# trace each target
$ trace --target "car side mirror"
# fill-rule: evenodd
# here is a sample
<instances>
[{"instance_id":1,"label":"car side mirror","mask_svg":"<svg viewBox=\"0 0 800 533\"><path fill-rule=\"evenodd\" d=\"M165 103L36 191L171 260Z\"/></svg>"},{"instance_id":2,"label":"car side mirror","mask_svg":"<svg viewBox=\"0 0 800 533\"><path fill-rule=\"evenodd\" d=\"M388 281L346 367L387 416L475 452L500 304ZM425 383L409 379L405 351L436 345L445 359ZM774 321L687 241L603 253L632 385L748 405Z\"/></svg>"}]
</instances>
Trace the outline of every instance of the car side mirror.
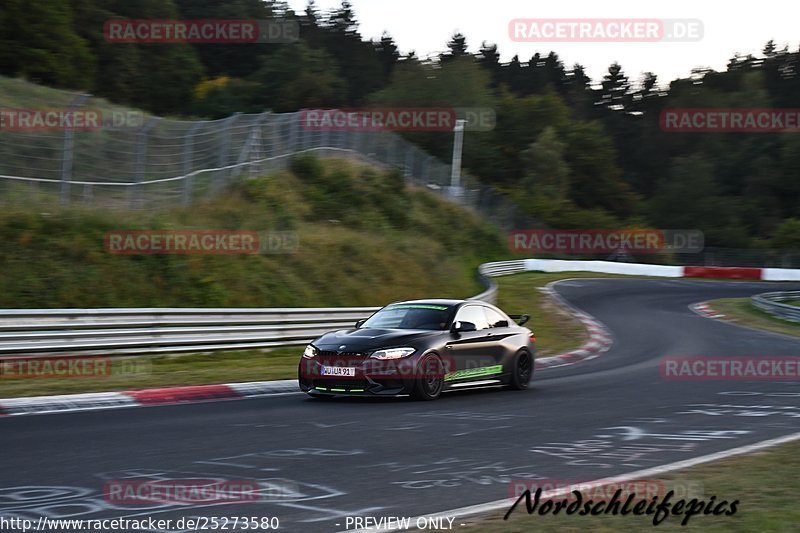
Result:
<instances>
[{"instance_id":1,"label":"car side mirror","mask_svg":"<svg viewBox=\"0 0 800 533\"><path fill-rule=\"evenodd\" d=\"M507 320L502 320L497 322L492 326L498 328L507 327L510 325L509 324Z\"/></svg>"},{"instance_id":2,"label":"car side mirror","mask_svg":"<svg viewBox=\"0 0 800 533\"><path fill-rule=\"evenodd\" d=\"M520 327L529 321L530 317L528 314L521 314L517 315L509 315L509 317L513 319L518 321L517 323Z\"/></svg>"},{"instance_id":3,"label":"car side mirror","mask_svg":"<svg viewBox=\"0 0 800 533\"><path fill-rule=\"evenodd\" d=\"M451 330L452 333L468 332L473 331L477 331L477 327L474 323L465 321L457 321L453 323Z\"/></svg>"},{"instance_id":4,"label":"car side mirror","mask_svg":"<svg viewBox=\"0 0 800 533\"><path fill-rule=\"evenodd\" d=\"M355 324L355 328L357 329L361 328L366 321L366 319L359 319Z\"/></svg>"}]
</instances>

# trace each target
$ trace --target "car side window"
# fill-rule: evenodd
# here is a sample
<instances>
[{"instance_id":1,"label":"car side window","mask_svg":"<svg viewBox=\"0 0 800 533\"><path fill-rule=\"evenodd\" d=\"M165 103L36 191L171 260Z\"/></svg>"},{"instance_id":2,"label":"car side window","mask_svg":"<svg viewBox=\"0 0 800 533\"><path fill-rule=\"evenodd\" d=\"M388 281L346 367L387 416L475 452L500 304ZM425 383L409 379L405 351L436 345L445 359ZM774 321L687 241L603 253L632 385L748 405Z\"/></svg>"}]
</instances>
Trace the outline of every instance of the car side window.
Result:
<instances>
[{"instance_id":1,"label":"car side window","mask_svg":"<svg viewBox=\"0 0 800 533\"><path fill-rule=\"evenodd\" d=\"M487 307L483 307L485 312L487 321L490 328L503 327L508 327L510 324L509 319L496 311Z\"/></svg>"},{"instance_id":2,"label":"car side window","mask_svg":"<svg viewBox=\"0 0 800 533\"><path fill-rule=\"evenodd\" d=\"M467 305L459 310L455 319L456 321L469 322L474 323L477 330L488 329L489 326L482 306L472 305Z\"/></svg>"}]
</instances>

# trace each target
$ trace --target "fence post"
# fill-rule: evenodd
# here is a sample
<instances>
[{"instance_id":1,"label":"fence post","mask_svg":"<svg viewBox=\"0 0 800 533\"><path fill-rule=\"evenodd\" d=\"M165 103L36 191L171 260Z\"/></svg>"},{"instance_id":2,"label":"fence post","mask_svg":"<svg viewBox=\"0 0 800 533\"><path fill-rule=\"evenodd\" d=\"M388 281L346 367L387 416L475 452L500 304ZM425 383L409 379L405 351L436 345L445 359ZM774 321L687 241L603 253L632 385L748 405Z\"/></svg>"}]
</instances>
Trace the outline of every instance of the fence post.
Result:
<instances>
[{"instance_id":1,"label":"fence post","mask_svg":"<svg viewBox=\"0 0 800 533\"><path fill-rule=\"evenodd\" d=\"M413 174L414 156L413 149L407 146L406 149L405 163L404 176L406 179L406 183L409 184L413 181Z\"/></svg>"},{"instance_id":2,"label":"fence post","mask_svg":"<svg viewBox=\"0 0 800 533\"><path fill-rule=\"evenodd\" d=\"M327 148L330 148L330 140L331 134L330 130L326 128L322 133L322 137L319 148L320 148L320 156L324 155L328 152Z\"/></svg>"},{"instance_id":3,"label":"fence post","mask_svg":"<svg viewBox=\"0 0 800 533\"><path fill-rule=\"evenodd\" d=\"M395 134L390 134L389 141L386 148L387 154L387 160L390 167L401 166L395 164L395 158L397 138Z\"/></svg>"},{"instance_id":4,"label":"fence post","mask_svg":"<svg viewBox=\"0 0 800 533\"><path fill-rule=\"evenodd\" d=\"M299 123L302 111L301 112L297 112L287 115L290 119L290 127L288 149L288 153L292 153L297 152Z\"/></svg>"},{"instance_id":5,"label":"fence post","mask_svg":"<svg viewBox=\"0 0 800 533\"><path fill-rule=\"evenodd\" d=\"M234 179L240 175L242 166L246 163L250 163L248 172L251 178L255 175L253 168L253 162L264 157L259 157L260 150L262 143L261 129L264 121L269 118L270 112L262 112L251 127L250 132L241 152L239 157L236 161L236 167L232 169L230 174ZM255 158L253 155L255 152Z\"/></svg>"},{"instance_id":6,"label":"fence post","mask_svg":"<svg viewBox=\"0 0 800 533\"><path fill-rule=\"evenodd\" d=\"M189 205L191 201L193 182L192 169L193 143L195 133L205 122L198 121L190 128L185 137L184 142L183 165L184 179L182 195L182 201L183 205Z\"/></svg>"},{"instance_id":7,"label":"fence post","mask_svg":"<svg viewBox=\"0 0 800 533\"><path fill-rule=\"evenodd\" d=\"M218 163L218 167L222 168L227 165L229 147L230 149L231 129L232 125L241 113L237 112L225 119L224 118L223 125L222 140L219 148ZM221 185L221 179L227 174L225 170L218 171L218 176L216 185L219 189Z\"/></svg>"},{"instance_id":8,"label":"fence post","mask_svg":"<svg viewBox=\"0 0 800 533\"><path fill-rule=\"evenodd\" d=\"M70 199L70 189L73 165L74 147L74 129L71 127L66 127L64 133L64 140L62 156L60 204L68 204ZM67 111L68 113L81 105L91 95L87 93L79 96L69 104Z\"/></svg>"},{"instance_id":9,"label":"fence post","mask_svg":"<svg viewBox=\"0 0 800 533\"><path fill-rule=\"evenodd\" d=\"M131 201L132 208L138 208L141 204L141 185L144 180L146 157L148 132L162 119L159 117L152 117L140 130L137 135L136 152L136 157L135 184L133 187L133 193Z\"/></svg>"},{"instance_id":10,"label":"fence post","mask_svg":"<svg viewBox=\"0 0 800 533\"><path fill-rule=\"evenodd\" d=\"M275 115L272 121L270 144L270 158L268 163L270 169L277 168L281 168L284 158L283 156L291 153L291 139L288 144L282 142L283 137L282 134L284 125L288 124L291 132L291 124L294 122L292 114L283 114Z\"/></svg>"}]
</instances>

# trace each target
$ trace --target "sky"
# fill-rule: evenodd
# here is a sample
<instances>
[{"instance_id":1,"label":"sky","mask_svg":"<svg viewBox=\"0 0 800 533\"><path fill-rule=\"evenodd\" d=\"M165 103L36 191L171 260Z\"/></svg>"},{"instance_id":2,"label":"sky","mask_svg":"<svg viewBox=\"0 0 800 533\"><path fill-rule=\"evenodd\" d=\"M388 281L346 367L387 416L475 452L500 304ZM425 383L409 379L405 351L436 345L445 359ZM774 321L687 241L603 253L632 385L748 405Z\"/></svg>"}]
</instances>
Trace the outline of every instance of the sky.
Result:
<instances>
[{"instance_id":1,"label":"sky","mask_svg":"<svg viewBox=\"0 0 800 533\"><path fill-rule=\"evenodd\" d=\"M446 50L446 44L457 30L466 36L470 52L477 52L483 40L497 44L504 62L518 53L521 61L526 61L537 52L544 55L553 49L568 68L576 62L586 66L587 74L597 83L612 62L618 61L631 81L639 80L643 72L651 71L658 75L659 85L665 86L675 78L689 76L694 67L706 67L722 71L733 54L760 54L766 42L772 38L780 49L785 45L795 52L800 44L800 33L797 22L800 18L800 9L796 0L774 0L770 2L703 0L674 0L655 2L628 0L601 1L579 0L561 0L546 2L534 0L349 0L354 8L362 37L377 39L387 30L404 53L414 50L420 58ZM518 18L529 19L645 18L698 19L703 23L703 38L696 42L607 43L521 43L511 41L508 28L510 20ZM342 0L317 0L318 9L326 11L339 6ZM304 10L308 0L288 0L288 4L298 12Z\"/></svg>"}]
</instances>

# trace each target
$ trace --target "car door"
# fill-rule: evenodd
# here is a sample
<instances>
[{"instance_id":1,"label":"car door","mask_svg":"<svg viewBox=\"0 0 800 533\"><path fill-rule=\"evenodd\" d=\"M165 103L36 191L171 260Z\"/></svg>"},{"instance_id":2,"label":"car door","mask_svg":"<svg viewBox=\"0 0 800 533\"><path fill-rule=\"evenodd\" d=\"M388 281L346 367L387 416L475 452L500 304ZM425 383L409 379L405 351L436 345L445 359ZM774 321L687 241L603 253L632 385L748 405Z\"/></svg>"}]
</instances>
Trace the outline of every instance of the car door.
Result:
<instances>
[{"instance_id":1,"label":"car door","mask_svg":"<svg viewBox=\"0 0 800 533\"><path fill-rule=\"evenodd\" d=\"M470 322L476 325L476 331L459 332L451 336L446 345L447 356L455 368L455 372L448 368L445 380L453 384L478 379L484 379L488 372L492 372L495 365L495 359L492 354L493 334L489 327L483 305L478 304L468 304L461 307L454 318L455 322Z\"/></svg>"},{"instance_id":2,"label":"car door","mask_svg":"<svg viewBox=\"0 0 800 533\"><path fill-rule=\"evenodd\" d=\"M519 334L519 330L511 325L513 324L510 318L490 307L484 305L483 308L485 312L488 324L491 340L488 347L488 353L492 357L494 365L500 365L507 364L516 351L513 340L508 338Z\"/></svg>"}]
</instances>

